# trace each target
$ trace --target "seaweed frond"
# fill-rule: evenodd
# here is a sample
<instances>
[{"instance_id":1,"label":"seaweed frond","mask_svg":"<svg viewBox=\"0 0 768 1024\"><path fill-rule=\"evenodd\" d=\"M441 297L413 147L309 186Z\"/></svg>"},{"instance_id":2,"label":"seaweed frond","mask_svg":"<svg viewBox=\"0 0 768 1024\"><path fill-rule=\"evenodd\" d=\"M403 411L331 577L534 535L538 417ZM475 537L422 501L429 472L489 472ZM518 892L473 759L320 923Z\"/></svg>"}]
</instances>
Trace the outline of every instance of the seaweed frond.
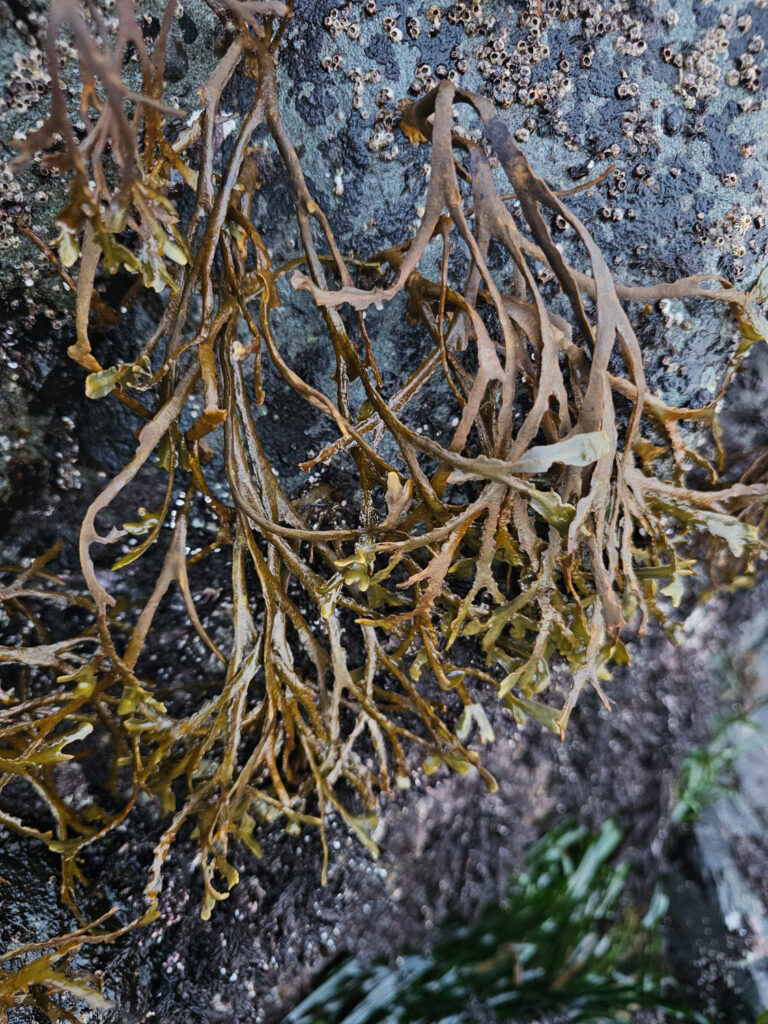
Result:
<instances>
[{"instance_id":1,"label":"seaweed frond","mask_svg":"<svg viewBox=\"0 0 768 1024\"><path fill-rule=\"evenodd\" d=\"M415 750L427 771L476 769L495 787L470 737L493 740L492 707L500 702L521 722L531 718L562 737L579 695L591 686L606 705L610 666L629 662L621 631L654 618L668 628L689 577L707 563L714 583L752 579L764 554L768 485L763 454L736 480L723 473L717 413L726 386L749 345L766 334L758 290L748 293L707 275L644 288L617 284L588 230L533 170L491 103L445 82L407 110L402 127L412 142L431 145L431 176L424 215L415 237L369 257L362 268L345 258L306 179L281 115L275 63L290 10L277 3L231 2L217 11L228 32L228 48L199 94L202 110L172 131L161 93L167 18L150 54L139 35L132 0L119 0L116 39L91 7L54 0L48 58L63 25L75 34L81 56L82 109L91 119L83 140L74 136L62 84L55 84L51 117L22 147L26 155L64 139L55 159L72 174L72 201L62 213L58 252L77 276L75 360L87 370L86 395L123 401L141 420L133 456L93 499L81 524L80 557L87 595L49 572L52 551L23 570L4 569L0 598L23 626L24 642L0 649L0 661L16 666L11 689L0 694L0 789L20 779L46 804L53 826L45 829L0 810L0 822L44 843L62 857L62 896L75 905L83 850L127 817L139 793L157 796L166 818L144 890L151 908L158 905L165 857L182 832L199 844L205 918L238 880L228 847L236 839L257 853L263 824L281 817L292 832L316 825L326 848L326 822L336 814L376 856L373 833L380 794L408 786ZM720 304L736 318L745 339L716 399L701 409L671 406L649 389L632 304L690 296ZM323 529L283 489L264 449L254 406L265 401L264 359L337 435L323 451L302 463L307 471L346 458L358 482L357 522ZM106 368L94 356L89 329L96 275L125 270L164 296L163 311L148 338L124 338L124 360ZM278 155L301 237L302 257L276 267L255 217L252 136L264 129ZM275 312L290 271L293 285L315 297L334 365L335 394L287 361ZM400 388L386 388L376 358L391 341L376 332L376 310L401 294L423 338L422 364ZM200 675L168 687L153 676L151 656L175 591L186 610L188 631L211 655ZM59 792L59 767L72 757L101 765L106 807L73 808ZM226 85L240 73L255 81L254 98L220 153L215 134ZM413 399L428 385L437 388L454 433L441 441L416 428ZM557 215L573 228L586 269L571 267L549 233L544 214ZM44 629L45 607L71 607L81 624L72 637L52 641ZM195 603L208 586L230 612L230 628L216 637ZM493 181L488 153L493 150L505 171L522 214L519 226ZM486 134L483 147L452 126L458 104L474 110ZM119 77L129 42L139 55L143 91L134 93ZM556 314L537 283L535 265L548 269L564 301ZM430 279L421 259L431 243L442 246L441 274ZM163 478L162 498L148 511L142 500L142 483ZM203 540L195 519L200 510L217 519L216 537ZM187 190L188 216L169 198L172 180ZM491 269L491 243L505 255L503 274ZM117 543L126 548L108 569L105 552ZM380 287L359 287L374 268L382 275ZM352 384L366 395L356 412Z\"/></svg>"}]
</instances>

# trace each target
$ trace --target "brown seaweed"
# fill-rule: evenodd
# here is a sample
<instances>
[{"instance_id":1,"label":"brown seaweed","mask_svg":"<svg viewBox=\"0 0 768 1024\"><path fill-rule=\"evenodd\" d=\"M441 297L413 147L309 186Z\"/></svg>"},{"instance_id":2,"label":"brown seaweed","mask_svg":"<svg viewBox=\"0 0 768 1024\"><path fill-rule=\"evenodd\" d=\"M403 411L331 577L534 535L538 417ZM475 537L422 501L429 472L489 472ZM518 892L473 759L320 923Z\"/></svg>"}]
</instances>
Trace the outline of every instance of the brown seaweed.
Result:
<instances>
[{"instance_id":1,"label":"brown seaweed","mask_svg":"<svg viewBox=\"0 0 768 1024\"><path fill-rule=\"evenodd\" d=\"M201 114L170 142L162 96L163 50L174 5L150 54L138 32L132 0L118 0L119 32L113 40L92 6L57 0L51 6L49 60L64 25L77 38L88 133L76 140L61 83L55 82L50 119L22 145L22 160L41 149L71 174L71 201L61 215L57 255L76 279L76 342L68 352L87 372L86 395L125 402L142 420L134 455L93 500L80 527L80 558L88 593L78 593L50 571L53 550L22 571L5 567L0 599L34 627L38 643L0 648L0 661L17 665L16 687L0 693L0 790L15 778L31 786L51 812L54 828L46 831L0 810L0 822L42 842L62 857L62 898L76 906L82 851L126 818L140 792L158 797L167 819L144 890L151 912L158 904L165 858L182 831L199 845L204 918L238 880L227 849L234 839L259 852L260 823L282 817L289 829L320 828L335 813L376 856L372 833L380 794L407 786L417 749L426 771L475 768L495 787L469 737L494 739L487 709L497 702L563 736L580 693L591 686L606 705L610 667L630 660L621 634L654 618L666 626L688 578L708 564L714 586L752 579L763 556L768 488L764 453L736 480L724 473L717 411L727 385L751 342L765 336L760 287L748 293L708 275L643 288L618 285L588 230L534 171L490 102L445 82L407 109L401 127L413 144L429 144L431 173L425 210L416 236L366 259L364 270L392 283L362 289L308 185L281 116L275 67L289 11L281 4L231 0L217 11L230 30L228 48L200 92ZM631 304L670 298L702 297L729 308L744 336L716 399L702 409L671 406L649 390ZM334 425L338 438L303 464L307 471L349 454L359 483L358 525L319 529L281 487L264 450L252 406L265 400L261 360L268 359L295 393ZM101 366L89 338L97 274L126 271L168 297L156 328L114 366ZM176 707L141 660L162 622L160 610L174 588L183 598L191 628L221 668ZM251 137L265 126L279 155L302 239L301 260L276 268L255 221ZM291 283L315 297L335 364L335 397L288 364L274 322L281 280L292 271ZM423 362L403 386L388 393L377 365L376 318L363 313L406 293L409 316L423 329ZM73 809L57 789L57 766L72 756L88 757L85 737L110 743L112 808ZM214 577L231 605L231 639L223 646L197 612L190 570L223 563L229 578ZM225 85L241 73L257 85L222 167L217 164L214 130ZM441 382L443 402L456 411L453 437L445 444L414 428L411 401L429 381ZM102 547L141 539L111 566L122 595L131 591L136 558L158 566L152 592L118 601L101 568ZM49 642L38 610L51 603L77 606L92 625L68 640ZM551 237L544 212L564 218L579 240L586 271L570 266ZM202 501L220 523L215 541L191 553L192 511ZM568 318L552 312L537 282L536 264L550 269L570 310ZM472 142L452 127L455 106L469 106L484 127L485 143ZM165 474L164 499L152 512L141 507L141 483L149 470ZM120 79L122 54L130 41L139 55L143 89L135 93ZM523 216L519 227L494 183L489 153L502 165ZM194 197L194 210L183 223L169 195L172 171ZM137 521L101 528L118 500L136 496ZM433 241L444 247L440 280L421 274L422 256ZM512 288L504 290L490 264L491 243L503 249ZM472 257L462 280L450 257L457 240ZM358 414L350 399L351 381L360 381L367 399ZM223 456L213 459L207 435L221 432ZM210 480L223 465L226 499ZM203 407L190 427L188 412L202 398ZM551 701L567 679L565 699Z\"/></svg>"}]
</instances>

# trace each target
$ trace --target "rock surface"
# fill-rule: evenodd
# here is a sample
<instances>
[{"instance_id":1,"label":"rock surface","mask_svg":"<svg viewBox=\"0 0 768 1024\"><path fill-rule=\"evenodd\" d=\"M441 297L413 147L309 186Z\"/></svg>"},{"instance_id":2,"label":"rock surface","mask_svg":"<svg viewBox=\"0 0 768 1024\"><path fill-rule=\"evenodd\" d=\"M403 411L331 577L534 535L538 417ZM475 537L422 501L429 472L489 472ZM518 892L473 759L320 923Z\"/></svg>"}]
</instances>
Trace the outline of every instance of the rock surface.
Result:
<instances>
[{"instance_id":1,"label":"rock surface","mask_svg":"<svg viewBox=\"0 0 768 1024\"><path fill-rule=\"evenodd\" d=\"M736 625L732 639L734 655L747 667L754 710L745 720L732 724L718 740L736 750L734 790L709 806L694 827L696 853L704 880L708 884L717 919L722 921L727 931L738 938L744 952L739 966L745 998L756 1017L768 1007L768 758L768 629L763 615Z\"/></svg>"}]
</instances>

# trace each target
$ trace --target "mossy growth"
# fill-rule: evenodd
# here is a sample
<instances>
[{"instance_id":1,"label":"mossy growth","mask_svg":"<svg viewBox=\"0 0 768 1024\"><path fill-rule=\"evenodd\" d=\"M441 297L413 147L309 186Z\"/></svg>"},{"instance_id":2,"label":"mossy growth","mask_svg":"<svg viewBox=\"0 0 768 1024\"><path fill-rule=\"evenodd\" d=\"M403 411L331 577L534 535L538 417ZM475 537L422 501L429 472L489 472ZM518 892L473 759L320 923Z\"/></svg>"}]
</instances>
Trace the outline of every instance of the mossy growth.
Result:
<instances>
[{"instance_id":1,"label":"mossy growth","mask_svg":"<svg viewBox=\"0 0 768 1024\"><path fill-rule=\"evenodd\" d=\"M579 1024L621 1024L642 1010L655 1011L664 1020L706 1021L665 969L659 923L668 908L667 896L657 887L644 914L625 904L629 865L614 862L623 835L614 821L607 821L596 836L566 821L545 835L529 850L526 872L511 880L503 903L486 907L472 924L444 923L428 952L404 952L394 965L380 961L368 966L352 958L326 971L309 996L284 1019L284 1024L468 1024L479 1019L499 1021L565 1020Z\"/></svg>"},{"instance_id":2,"label":"mossy growth","mask_svg":"<svg viewBox=\"0 0 768 1024\"><path fill-rule=\"evenodd\" d=\"M471 740L493 741L490 707L501 702L520 723L531 718L562 737L580 693L591 687L606 705L611 666L630 661L621 636L655 618L669 630L689 578L706 569L715 588L749 585L763 556L768 489L765 452L726 468L718 416L725 389L751 344L768 333L760 308L767 282L747 293L708 275L640 288L618 285L586 228L532 169L491 103L445 81L405 111L401 126L410 143L430 148L431 172L425 210L416 235L360 261L345 257L308 185L281 116L275 68L291 10L276 0L226 0L219 9L223 54L186 122L163 103L164 49L175 7L172 1L152 47L144 40L131 0L116 0L114 29L100 19L96 5L53 0L49 18L50 117L21 147L20 161L38 152L71 175L70 200L61 212L52 260L76 287L74 360L85 370L84 391L93 400L124 403L137 417L135 454L93 499L80 528L81 592L53 572L54 549L24 568L4 567L0 597L24 639L0 649L10 682L0 694L0 785L27 783L51 814L50 828L0 810L1 823L45 844L62 858L62 897L76 907L82 851L128 817L140 793L157 798L166 820L144 888L151 917L157 910L166 856L181 833L198 843L205 918L238 880L228 847L236 839L258 854L262 823L282 819L290 831L324 827L330 814L340 817L375 856L373 833L380 796L408 786L417 753L426 771L476 769L495 786ZM741 339L716 398L704 408L672 407L650 390L632 318L650 302L691 296L723 305L741 328ZM357 482L355 524L321 530L283 490L264 450L254 409L266 399L262 359L338 433L335 440L301 465L309 472L346 458ZM275 313L287 278L315 298L334 364L334 386L299 374L283 355ZM279 154L303 249L298 259L276 267L252 213L263 170L251 141L260 129ZM121 318L93 290L103 272L134 276L124 306L148 287L162 295L162 311L149 337L124 337L120 363L102 366L96 329ZM165 687L152 675L152 647L162 640L162 610L175 587L184 601L189 635L198 637L218 667ZM402 294L423 339L422 365L397 390L383 386L373 308ZM105 799L78 810L60 791L61 766L71 758L99 765ZM412 399L428 384L438 387L454 433L442 442L415 427ZM222 149L217 131L225 88L240 74L256 83L252 100ZM54 69L57 34L69 33L79 52L82 94L74 112ZM214 587L231 623L220 637L197 611L196 596ZM550 215L572 226L584 268L567 263L546 225ZM47 634L48 609L70 608L77 630L60 640ZM557 314L537 284L535 264L548 268L560 291ZM458 106L477 116L485 137L476 143L454 124ZM123 57L137 58L144 84L138 93L122 81ZM141 483L161 473L164 498L147 511ZM439 275L430 279L421 258L432 243L443 249ZM201 539L198 511L217 516L217 536ZM502 195L493 181L492 158L503 168L513 192ZM108 566L105 549L135 538L134 545Z\"/></svg>"}]
</instances>

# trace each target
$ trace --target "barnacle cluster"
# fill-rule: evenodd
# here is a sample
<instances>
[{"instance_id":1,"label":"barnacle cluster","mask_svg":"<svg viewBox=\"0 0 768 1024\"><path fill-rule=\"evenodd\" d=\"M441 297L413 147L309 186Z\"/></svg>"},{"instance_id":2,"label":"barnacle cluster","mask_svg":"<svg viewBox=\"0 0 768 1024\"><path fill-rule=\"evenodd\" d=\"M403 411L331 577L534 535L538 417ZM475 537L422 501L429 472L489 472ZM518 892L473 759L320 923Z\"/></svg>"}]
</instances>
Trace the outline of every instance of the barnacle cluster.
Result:
<instances>
[{"instance_id":1,"label":"barnacle cluster","mask_svg":"<svg viewBox=\"0 0 768 1024\"><path fill-rule=\"evenodd\" d=\"M492 4L462 2L428 7L424 18L377 8L376 3L349 3L329 10L324 26L339 48L325 59L327 70L338 70L354 51L347 40L366 50L382 36L394 44L416 43L424 30L434 37L447 30L453 43L449 59L434 66L422 62L420 45L412 46L414 73L408 95L417 99L445 77L458 86L469 71L479 76L481 89L501 108L517 105L529 108L532 114L517 131L516 140L525 143L534 131L555 131L571 152L584 147L583 125L569 123L567 111L575 64L586 70L593 67L598 49L611 45L619 57L627 60L614 89L616 97L629 102L621 123L629 156L654 144L661 129L638 96L638 83L629 80L633 62L643 57L652 43L654 53L676 69L676 80L668 84L670 92L680 97L681 109L670 104L664 115L668 134L676 134L688 119L692 125L726 86L745 90L738 104L742 113L760 112L764 43L757 17L731 3L716 19L690 41L678 25L681 19L677 9L653 5L640 14L628 0L601 3L596 0L530 0L503 15ZM363 83L357 81L351 107L367 120L374 112L366 108ZM386 160L393 159L391 150L381 144L382 132L373 126L373 148ZM565 53L561 26L575 22ZM455 43L457 28L467 37ZM386 111L397 122L399 109ZM663 105L657 97L652 106Z\"/></svg>"},{"instance_id":2,"label":"barnacle cluster","mask_svg":"<svg viewBox=\"0 0 768 1024\"><path fill-rule=\"evenodd\" d=\"M5 160L0 160L0 251L19 247L19 237L13 230L12 222L9 217L9 213L22 199L22 194L15 176Z\"/></svg>"},{"instance_id":3,"label":"barnacle cluster","mask_svg":"<svg viewBox=\"0 0 768 1024\"><path fill-rule=\"evenodd\" d=\"M736 86L741 81L748 91L757 91L760 87L760 68L754 66L754 57L749 49L738 61L740 72L733 69L724 76L722 65L728 56L730 45L729 33L736 27L739 34L747 33L751 26L751 17L746 15L736 19L735 8L731 6L721 14L716 25L708 29L693 46L678 49L668 44L662 50L662 59L678 68L679 74L678 80L673 88L683 99L684 106L688 109L695 108L698 100L714 97L719 92L721 77L728 86ZM757 53L762 47L762 39L756 35L756 43L749 46L757 45ZM674 13L669 11L670 25L676 24Z\"/></svg>"},{"instance_id":4,"label":"barnacle cluster","mask_svg":"<svg viewBox=\"0 0 768 1024\"><path fill-rule=\"evenodd\" d=\"M22 144L22 160L39 150L71 176L70 200L60 215L55 262L76 293L74 360L86 370L86 395L126 405L138 422L133 456L91 501L79 533L84 592L54 573L55 548L23 568L3 567L0 597L21 640L0 648L0 662L14 673L0 694L0 790L12 780L29 785L49 810L50 829L0 810L0 823L45 844L62 858L62 897L75 904L83 850L128 817L140 793L156 797L166 818L144 889L152 913L156 910L168 851L182 832L198 843L205 917L238 879L227 850L234 839L258 853L261 824L281 817L293 832L340 817L373 854L378 795L408 786L417 750L426 770L476 768L494 785L470 739L492 740L491 707L502 703L520 723L530 718L562 736L579 695L591 687L603 700L611 666L630 660L621 634L654 618L674 634L671 612L704 561L713 586L748 584L763 557L768 489L764 452L725 474L718 413L725 387L752 343L768 333L758 307L768 291L764 279L748 294L711 275L637 288L617 284L587 228L533 170L490 99L459 89L447 74L404 110L401 127L410 144L430 146L428 194L415 236L360 260L345 257L306 179L281 115L275 64L291 11L277 0L229 0L219 10L228 45L200 94L202 109L183 124L163 100L163 58L174 2L150 49L138 27L132 0L117 0L115 32L74 0L53 0L49 22L49 68L54 67L57 34L65 28L77 39L87 133L74 132L67 97L53 71L51 117ZM727 307L743 337L721 389L703 409L671 406L649 388L632 316L651 302L691 296ZM339 459L356 475L345 522L317 521L284 490L266 454L255 409L265 399L264 359L336 434L301 465L316 475ZM125 337L121 363L102 366L94 328L120 319L93 288L104 269L164 295L161 313L148 337ZM302 254L275 266L254 211L264 165L251 140L258 128L270 138L298 222ZM314 298L334 367L333 382L298 373L284 355L278 311L288 281ZM186 607L186 629L211 653L200 674L164 689L152 675L152 650L174 590ZM377 332L378 308L403 300L424 344L421 364L397 387L386 386L377 361L390 336ZM63 797L57 780L73 752L107 766L103 801L80 808ZM236 74L254 80L254 93L222 152L217 128L228 113L221 97ZM451 433L433 438L414 417L415 397L430 387L438 397ZM229 612L229 628L214 637L195 600L213 584ZM131 91L120 75L127 46L138 54L143 90ZM552 221L578 242L579 267L566 259L549 229ZM46 606L76 625L70 636L46 632ZM160 503L144 508L142 481L163 476ZM493 180L490 151L504 170L512 193L500 194ZM453 124L459 106L478 119L471 134ZM541 294L542 279L560 286L557 309ZM213 538L200 529L201 512L216 519ZM170 193L187 192L186 214Z\"/></svg>"}]
</instances>

